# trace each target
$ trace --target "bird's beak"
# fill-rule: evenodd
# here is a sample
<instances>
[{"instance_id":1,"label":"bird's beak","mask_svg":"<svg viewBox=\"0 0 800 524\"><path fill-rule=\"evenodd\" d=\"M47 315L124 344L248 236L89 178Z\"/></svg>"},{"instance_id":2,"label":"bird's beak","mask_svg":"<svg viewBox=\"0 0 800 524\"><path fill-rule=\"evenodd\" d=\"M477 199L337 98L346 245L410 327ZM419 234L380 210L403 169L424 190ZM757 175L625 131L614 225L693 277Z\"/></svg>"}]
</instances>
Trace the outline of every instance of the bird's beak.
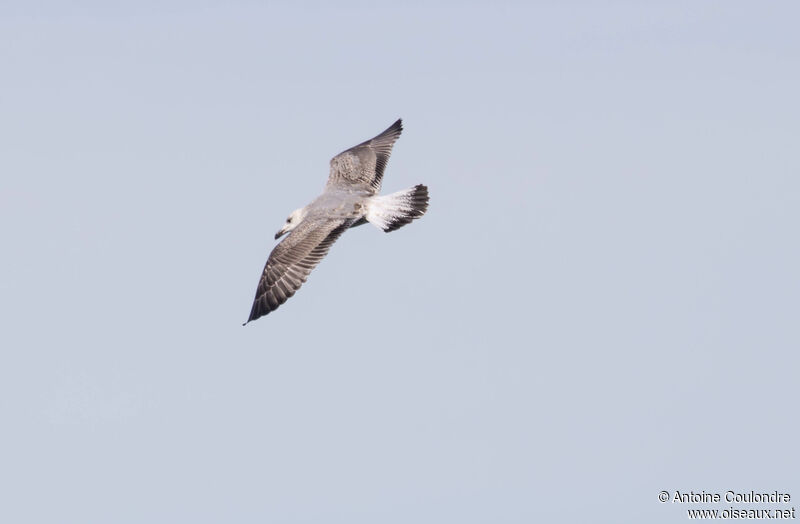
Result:
<instances>
[{"instance_id":1,"label":"bird's beak","mask_svg":"<svg viewBox=\"0 0 800 524\"><path fill-rule=\"evenodd\" d=\"M285 234L286 231L285 228L280 229L275 235L275 239L277 240L278 239Z\"/></svg>"}]
</instances>

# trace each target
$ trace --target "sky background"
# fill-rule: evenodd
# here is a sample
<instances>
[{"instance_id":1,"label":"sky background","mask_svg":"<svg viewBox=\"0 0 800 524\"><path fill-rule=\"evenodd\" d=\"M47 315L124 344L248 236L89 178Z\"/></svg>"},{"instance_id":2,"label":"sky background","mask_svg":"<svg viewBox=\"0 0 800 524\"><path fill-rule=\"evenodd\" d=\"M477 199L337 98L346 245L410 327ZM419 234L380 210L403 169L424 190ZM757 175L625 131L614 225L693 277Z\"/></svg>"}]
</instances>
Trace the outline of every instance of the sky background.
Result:
<instances>
[{"instance_id":1,"label":"sky background","mask_svg":"<svg viewBox=\"0 0 800 524\"><path fill-rule=\"evenodd\" d=\"M19 523L379 523L684 522L687 508L729 509L730 504L660 504L659 490L789 492L792 503L735 507L781 509L800 505L798 387L800 335L800 102L800 9L795 2L575 2L489 3L365 2L35 2L0 2L0 326L0 522ZM383 180L385 193L425 182L432 197L426 217L388 235L366 225L345 234L295 297L275 312L243 328L264 262L288 213L312 200L324 186L331 156L380 132L400 116L405 122Z\"/></svg>"}]
</instances>

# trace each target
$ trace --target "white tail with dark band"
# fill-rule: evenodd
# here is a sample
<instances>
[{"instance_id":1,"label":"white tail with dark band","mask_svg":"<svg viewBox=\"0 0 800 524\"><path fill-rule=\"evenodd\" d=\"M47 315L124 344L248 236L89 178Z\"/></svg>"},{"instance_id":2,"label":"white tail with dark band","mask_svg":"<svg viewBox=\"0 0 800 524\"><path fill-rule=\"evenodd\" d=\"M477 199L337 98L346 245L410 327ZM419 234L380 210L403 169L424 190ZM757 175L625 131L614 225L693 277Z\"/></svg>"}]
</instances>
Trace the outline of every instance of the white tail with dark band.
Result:
<instances>
[{"instance_id":1,"label":"white tail with dark band","mask_svg":"<svg viewBox=\"0 0 800 524\"><path fill-rule=\"evenodd\" d=\"M384 196L375 196L368 199L366 203L367 207L366 220L386 232L393 231L424 215L427 209L429 199L427 186L421 184L405 190Z\"/></svg>"}]
</instances>

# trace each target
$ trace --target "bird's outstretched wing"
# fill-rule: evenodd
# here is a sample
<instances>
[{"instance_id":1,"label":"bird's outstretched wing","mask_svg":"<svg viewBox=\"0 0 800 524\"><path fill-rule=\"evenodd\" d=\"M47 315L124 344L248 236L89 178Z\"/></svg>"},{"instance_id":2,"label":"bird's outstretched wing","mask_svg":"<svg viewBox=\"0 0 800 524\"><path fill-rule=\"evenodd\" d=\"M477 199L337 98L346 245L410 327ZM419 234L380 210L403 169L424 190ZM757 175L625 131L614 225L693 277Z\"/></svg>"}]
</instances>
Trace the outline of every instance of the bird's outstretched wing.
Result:
<instances>
[{"instance_id":1,"label":"bird's outstretched wing","mask_svg":"<svg viewBox=\"0 0 800 524\"><path fill-rule=\"evenodd\" d=\"M398 119L395 123L375 137L349 149L335 156L330 163L330 173L326 188L337 187L344 187L352 189L364 190L373 195L380 190L384 171L394 144L402 132L402 120Z\"/></svg>"},{"instance_id":2,"label":"bird's outstretched wing","mask_svg":"<svg viewBox=\"0 0 800 524\"><path fill-rule=\"evenodd\" d=\"M272 251L263 270L257 289L249 318L245 324L275 310L297 291L306 280L310 273L328 252L331 246L342 233L352 225L353 219L323 219L315 221L307 220L301 223L280 243Z\"/></svg>"}]
</instances>

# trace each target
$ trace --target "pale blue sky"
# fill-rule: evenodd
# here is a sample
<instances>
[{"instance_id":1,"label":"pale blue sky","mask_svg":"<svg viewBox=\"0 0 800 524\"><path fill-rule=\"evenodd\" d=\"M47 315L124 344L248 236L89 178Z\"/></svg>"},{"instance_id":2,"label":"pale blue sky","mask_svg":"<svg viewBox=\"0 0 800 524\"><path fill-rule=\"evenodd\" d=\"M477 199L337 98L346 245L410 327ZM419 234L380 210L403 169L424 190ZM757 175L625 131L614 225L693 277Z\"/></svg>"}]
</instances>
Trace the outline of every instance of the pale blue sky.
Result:
<instances>
[{"instance_id":1,"label":"pale blue sky","mask_svg":"<svg viewBox=\"0 0 800 524\"><path fill-rule=\"evenodd\" d=\"M793 2L553 2L502 4L347 3L336 5L242 2L59 3L11 1L0 5L0 200L2 352L0 366L0 521L20 523L380 523L684 522L688 505L658 503L658 491L786 491L800 501L797 410L800 333L800 160L796 149L800 135L800 9ZM296 296L276 312L243 328L260 271L287 214L316 196L326 181L329 157L383 130L399 116L406 124L383 179L387 193L422 182L430 186L431 206L425 218L388 235L367 226L346 233Z\"/></svg>"}]
</instances>

